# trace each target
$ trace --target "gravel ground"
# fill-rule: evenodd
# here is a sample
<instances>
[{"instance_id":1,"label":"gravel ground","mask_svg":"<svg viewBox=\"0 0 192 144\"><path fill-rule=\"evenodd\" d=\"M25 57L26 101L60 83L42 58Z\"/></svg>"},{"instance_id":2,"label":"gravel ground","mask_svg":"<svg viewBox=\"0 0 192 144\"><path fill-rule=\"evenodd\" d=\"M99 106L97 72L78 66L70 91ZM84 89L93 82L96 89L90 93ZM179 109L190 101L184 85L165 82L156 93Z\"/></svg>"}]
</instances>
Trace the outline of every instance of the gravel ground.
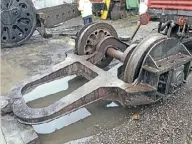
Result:
<instances>
[{"instance_id":1,"label":"gravel ground","mask_svg":"<svg viewBox=\"0 0 192 144\"><path fill-rule=\"evenodd\" d=\"M144 110L140 112L140 119L138 120L129 119L125 118L125 121L120 125L112 129L102 128L100 133L87 143L122 144L126 143L135 144L143 144L147 143L154 144L184 144L188 138L192 136L190 133L192 130L192 75L188 81L188 85L184 88L178 93L168 100L164 102L160 102L154 105L146 106ZM77 18L69 21L65 23L61 26L57 28L49 29L49 33L50 32L54 33L54 37L50 39L45 39L40 36L36 33L33 36L26 44L16 48L7 49L3 49L1 53L1 83L2 81L1 90L1 95L6 95L11 87L20 81L28 77L32 76L36 74L40 74L46 69L64 60L66 56L65 52L73 49L74 45L74 41L67 37L58 36L64 29L68 27L77 25L82 24L81 18ZM117 31L119 36L130 36L134 29L136 25L136 21L134 17L132 18L116 21L104 21L113 25ZM151 23L146 26L142 26L137 35L135 40L139 40L145 37L155 30L157 23ZM192 140L187 142L187 144L191 144Z\"/></svg>"},{"instance_id":2,"label":"gravel ground","mask_svg":"<svg viewBox=\"0 0 192 144\"><path fill-rule=\"evenodd\" d=\"M191 134L190 133L192 129L192 85L190 84L189 86L182 89L181 91L165 102L160 102L156 104L150 106L146 106L146 107L140 114L140 119L136 120L130 119L119 126L112 129L107 129L102 131L91 140L86 143L94 144L98 143L109 144L163 144L192 144ZM192 74L189 79L189 81L192 81Z\"/></svg>"}]
</instances>

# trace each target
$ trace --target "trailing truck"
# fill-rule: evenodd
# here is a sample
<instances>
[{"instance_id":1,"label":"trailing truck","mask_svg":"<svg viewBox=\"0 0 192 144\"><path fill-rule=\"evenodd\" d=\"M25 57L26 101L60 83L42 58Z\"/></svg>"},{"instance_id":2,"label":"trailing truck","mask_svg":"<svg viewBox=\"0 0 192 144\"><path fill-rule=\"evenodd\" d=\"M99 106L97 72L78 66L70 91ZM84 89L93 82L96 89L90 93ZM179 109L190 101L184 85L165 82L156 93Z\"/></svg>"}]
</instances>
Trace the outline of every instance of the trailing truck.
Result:
<instances>
[{"instance_id":1,"label":"trailing truck","mask_svg":"<svg viewBox=\"0 0 192 144\"><path fill-rule=\"evenodd\" d=\"M74 53L67 53L67 57L64 61L45 71L42 75L38 75L19 83L13 87L9 93L9 96L12 100L12 105L13 113L20 122L31 125L35 124L44 123L55 119L63 115L65 115L92 103L100 100L111 101L115 102L123 106L134 106L155 103L161 100L165 100L172 96L177 91L181 89L186 82L191 71L190 70L192 58L191 47L191 2L186 0L181 1L175 0L150 0L152 1L142 0L140 6L140 21L136 30L130 39L133 39L137 31L141 25L148 24L150 20L150 14L156 13L159 14L159 18L158 33L150 34L142 40L138 42L131 41L127 43L120 40L116 31L110 24L104 23L93 23L86 25L77 33L75 43L75 49ZM32 108L27 105L23 95L31 89L40 85L65 77L71 75L77 75L75 76L86 78L88 82L49 106L41 108Z\"/></svg>"}]
</instances>

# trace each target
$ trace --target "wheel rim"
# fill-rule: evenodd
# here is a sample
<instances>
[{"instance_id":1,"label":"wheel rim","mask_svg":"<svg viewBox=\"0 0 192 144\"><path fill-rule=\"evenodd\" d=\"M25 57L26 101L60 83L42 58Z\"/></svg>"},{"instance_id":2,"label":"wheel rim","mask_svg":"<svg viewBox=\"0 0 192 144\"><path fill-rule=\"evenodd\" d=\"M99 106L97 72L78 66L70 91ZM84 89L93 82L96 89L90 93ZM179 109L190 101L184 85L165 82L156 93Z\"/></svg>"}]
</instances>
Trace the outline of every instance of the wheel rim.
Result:
<instances>
[{"instance_id":1,"label":"wheel rim","mask_svg":"<svg viewBox=\"0 0 192 144\"><path fill-rule=\"evenodd\" d=\"M89 26L95 24L93 23L86 25L81 28L80 31L76 34L75 45L75 52L77 52L77 47L78 41L81 35L86 28L87 30L87 26L88 28Z\"/></svg>"},{"instance_id":2,"label":"wheel rim","mask_svg":"<svg viewBox=\"0 0 192 144\"><path fill-rule=\"evenodd\" d=\"M2 0L1 7L1 41L4 47L9 46L14 46L22 43L29 38L33 33L36 27L36 14L35 9L32 2L28 0Z\"/></svg>"}]
</instances>

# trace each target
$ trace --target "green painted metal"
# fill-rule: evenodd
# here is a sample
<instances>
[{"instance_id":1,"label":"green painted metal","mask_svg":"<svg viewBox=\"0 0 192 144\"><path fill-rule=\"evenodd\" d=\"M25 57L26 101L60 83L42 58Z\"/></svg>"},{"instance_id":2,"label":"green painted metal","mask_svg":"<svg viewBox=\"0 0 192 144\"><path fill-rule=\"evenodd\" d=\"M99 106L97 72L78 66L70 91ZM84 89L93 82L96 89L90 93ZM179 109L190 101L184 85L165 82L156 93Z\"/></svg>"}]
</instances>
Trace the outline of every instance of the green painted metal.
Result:
<instances>
[{"instance_id":1,"label":"green painted metal","mask_svg":"<svg viewBox=\"0 0 192 144\"><path fill-rule=\"evenodd\" d=\"M139 0L126 0L126 5L127 9L134 9L139 7Z\"/></svg>"}]
</instances>

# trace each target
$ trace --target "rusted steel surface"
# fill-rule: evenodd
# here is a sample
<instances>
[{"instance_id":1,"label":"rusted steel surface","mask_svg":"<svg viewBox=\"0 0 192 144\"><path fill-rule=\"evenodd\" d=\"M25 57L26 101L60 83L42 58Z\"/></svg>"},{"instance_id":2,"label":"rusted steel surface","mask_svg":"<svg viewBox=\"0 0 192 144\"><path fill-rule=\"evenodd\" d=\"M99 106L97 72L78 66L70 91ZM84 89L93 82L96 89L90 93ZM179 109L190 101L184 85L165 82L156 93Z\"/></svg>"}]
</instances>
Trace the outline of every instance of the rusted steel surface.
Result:
<instances>
[{"instance_id":1,"label":"rusted steel surface","mask_svg":"<svg viewBox=\"0 0 192 144\"><path fill-rule=\"evenodd\" d=\"M114 58L108 57L103 57L105 53L106 50L105 47L100 46L102 40L106 38L107 36L108 38L112 35L113 39L118 38L118 36L116 30L110 25L106 23L94 23L84 27L82 29L77 36L75 49L75 53L79 55L87 55L92 54L97 50L95 49L100 49L100 56L101 54L103 59L99 60L101 61L93 62L93 63L100 67L106 67L113 59ZM93 61L98 60L98 58L92 58ZM113 43L113 40L109 41ZM127 47L126 45L125 49Z\"/></svg>"},{"instance_id":2,"label":"rusted steel surface","mask_svg":"<svg viewBox=\"0 0 192 144\"><path fill-rule=\"evenodd\" d=\"M192 1L190 0L149 0L149 8L162 9L166 9L179 10L192 11Z\"/></svg>"}]
</instances>

